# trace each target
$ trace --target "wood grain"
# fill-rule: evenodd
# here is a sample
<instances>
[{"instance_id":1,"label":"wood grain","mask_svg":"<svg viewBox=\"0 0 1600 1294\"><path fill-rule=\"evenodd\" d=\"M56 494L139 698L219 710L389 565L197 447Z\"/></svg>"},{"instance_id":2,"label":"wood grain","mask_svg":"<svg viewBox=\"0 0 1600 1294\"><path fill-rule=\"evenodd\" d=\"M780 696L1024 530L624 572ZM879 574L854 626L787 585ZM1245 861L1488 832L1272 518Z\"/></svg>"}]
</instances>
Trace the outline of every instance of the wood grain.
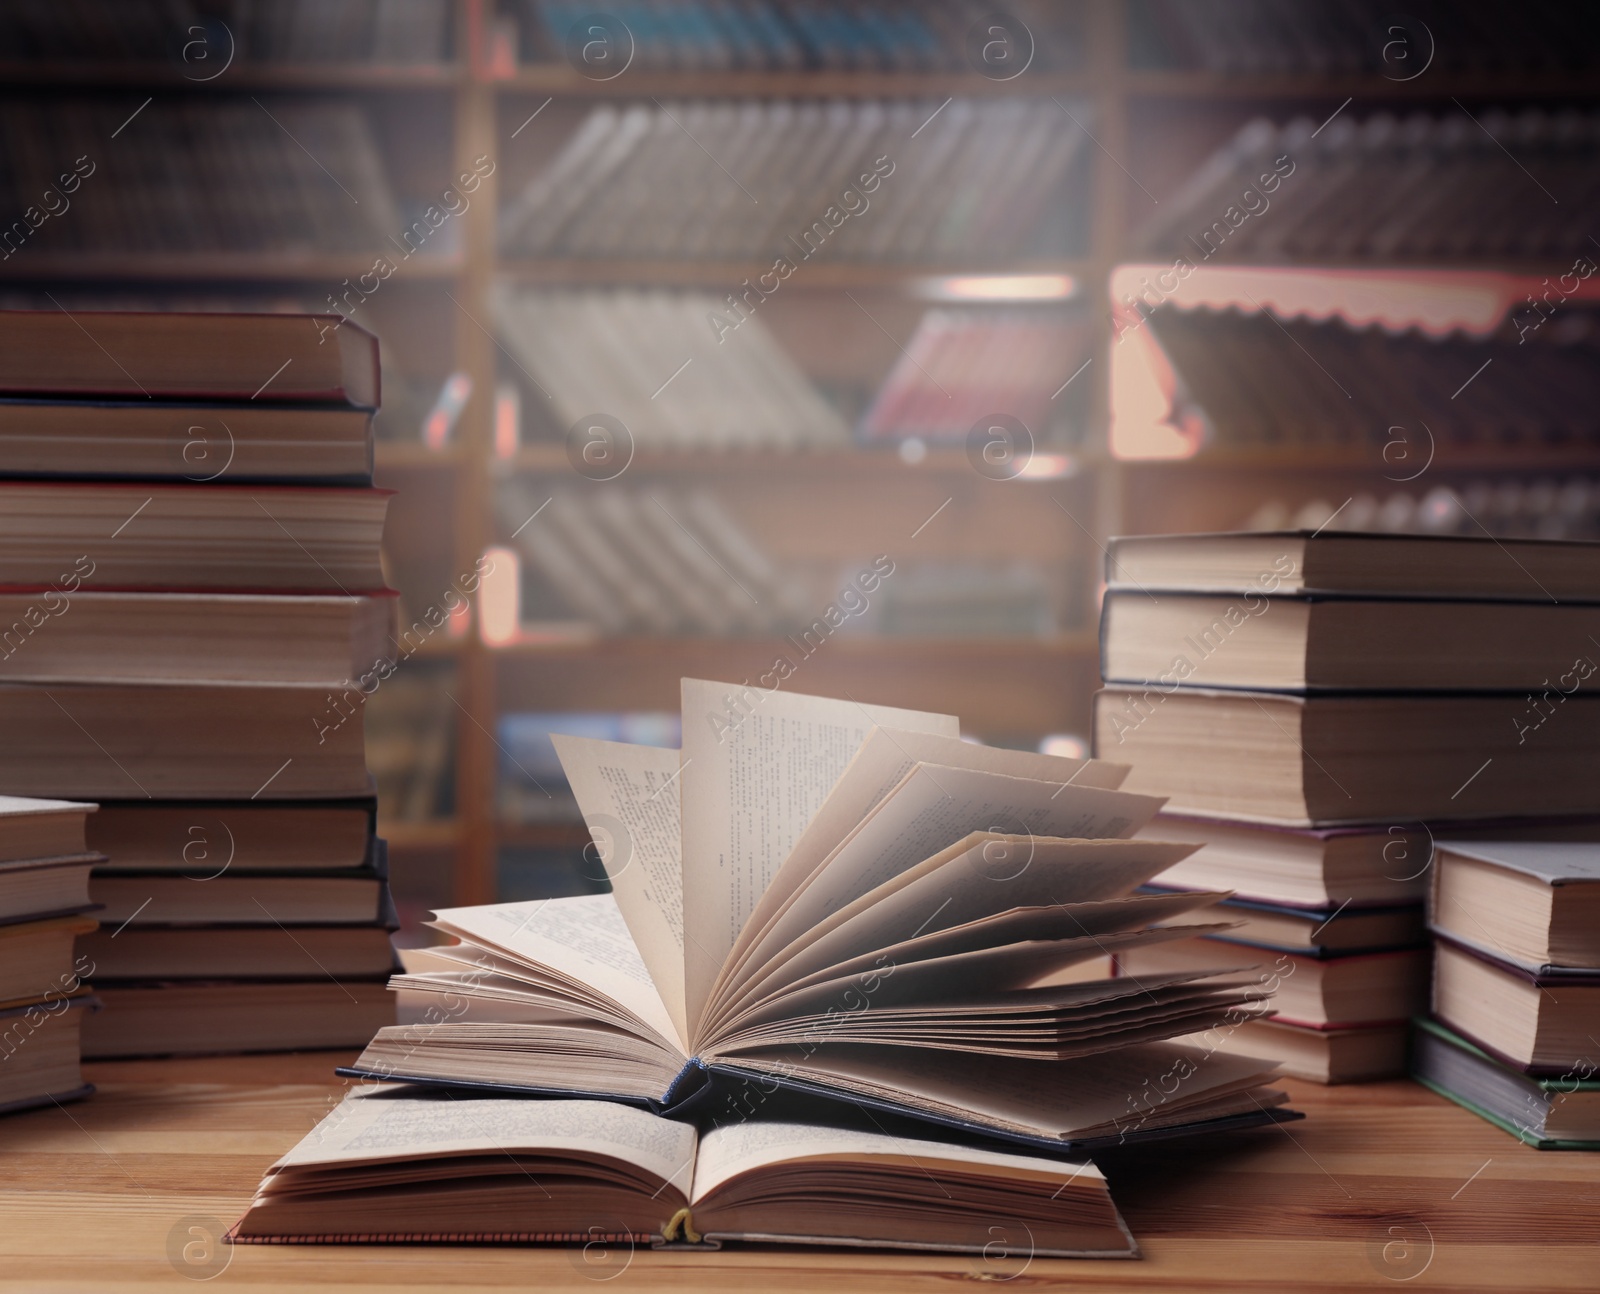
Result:
<instances>
[{"instance_id":1,"label":"wood grain","mask_svg":"<svg viewBox=\"0 0 1600 1294\"><path fill-rule=\"evenodd\" d=\"M1534 1151L1412 1083L1329 1089L1289 1083L1305 1122L1124 1156L1105 1165L1116 1197L1146 1254L1141 1262L1088 1262L848 1253L805 1249L731 1250L716 1254L534 1247L220 1247L211 1234L239 1217L265 1167L306 1132L339 1097L344 1085L330 1072L343 1053L104 1063L85 1067L100 1092L88 1102L30 1112L0 1121L0 1286L37 1291L247 1290L251 1291L592 1289L823 1291L947 1291L966 1281L1006 1282L1016 1292L1069 1283L1082 1289L1293 1290L1298 1294L1347 1289L1594 1290L1600 1287L1600 1156Z\"/></svg>"}]
</instances>

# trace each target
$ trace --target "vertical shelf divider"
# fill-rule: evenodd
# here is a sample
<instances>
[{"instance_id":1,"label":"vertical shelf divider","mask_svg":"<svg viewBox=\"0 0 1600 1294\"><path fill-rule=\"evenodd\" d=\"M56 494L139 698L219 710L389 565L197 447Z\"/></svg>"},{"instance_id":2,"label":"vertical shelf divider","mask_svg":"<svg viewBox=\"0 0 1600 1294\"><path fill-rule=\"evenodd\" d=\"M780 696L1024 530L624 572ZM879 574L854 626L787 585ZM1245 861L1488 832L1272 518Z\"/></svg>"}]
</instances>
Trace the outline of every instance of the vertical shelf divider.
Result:
<instances>
[{"instance_id":1,"label":"vertical shelf divider","mask_svg":"<svg viewBox=\"0 0 1600 1294\"><path fill-rule=\"evenodd\" d=\"M497 174L484 178L468 210L460 297L455 307L456 367L470 376L473 390L458 425L462 458L457 475L455 557L458 575L471 571L491 539L492 492L491 463L496 358L490 319L490 296L496 260ZM496 710L494 658L481 637L474 598L474 615L461 653L457 695L456 816L459 826L453 882L454 902L462 906L491 902L496 898ZM463 0L457 12L457 50L464 69L456 95L455 146L456 176L472 172L478 157L496 158L495 90L480 67L489 0Z\"/></svg>"}]
</instances>

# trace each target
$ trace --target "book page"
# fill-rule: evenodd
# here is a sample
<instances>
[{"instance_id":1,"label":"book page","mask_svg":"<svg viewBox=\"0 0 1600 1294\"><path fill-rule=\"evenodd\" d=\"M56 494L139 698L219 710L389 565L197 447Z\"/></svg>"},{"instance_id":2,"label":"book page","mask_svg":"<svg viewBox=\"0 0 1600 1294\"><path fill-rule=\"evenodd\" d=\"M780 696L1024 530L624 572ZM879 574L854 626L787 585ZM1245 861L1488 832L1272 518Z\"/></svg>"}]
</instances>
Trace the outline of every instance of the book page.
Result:
<instances>
[{"instance_id":1,"label":"book page","mask_svg":"<svg viewBox=\"0 0 1600 1294\"><path fill-rule=\"evenodd\" d=\"M1011 908L955 923L944 923L948 908L920 934L916 933L904 912L895 927L880 927L875 931L847 927L838 933L845 939L819 941L782 967L783 986L799 988L811 977L832 979L868 968L875 964L900 966L923 960L1020 942L1106 935L1154 925L1218 902L1222 893L1180 893L1136 895L1101 902Z\"/></svg>"},{"instance_id":2,"label":"book page","mask_svg":"<svg viewBox=\"0 0 1600 1294\"><path fill-rule=\"evenodd\" d=\"M554 971L614 1001L660 1034L664 1043L682 1050L675 1026L612 895L600 894L441 910L436 913L434 925L469 942Z\"/></svg>"},{"instance_id":3,"label":"book page","mask_svg":"<svg viewBox=\"0 0 1600 1294\"><path fill-rule=\"evenodd\" d=\"M801 889L826 858L884 797L891 793L918 762L998 773L1062 785L1118 789L1130 767L1099 760L1080 760L977 745L943 733L872 729L762 894L739 934L717 989L736 974L746 955L789 899Z\"/></svg>"},{"instance_id":4,"label":"book page","mask_svg":"<svg viewBox=\"0 0 1600 1294\"><path fill-rule=\"evenodd\" d=\"M749 963L778 951L857 898L978 831L1035 838L1122 838L1143 826L1165 802L1159 797L1035 781L988 772L918 763L833 852L770 925L751 952ZM1000 862L1002 869L1022 866L1021 858Z\"/></svg>"},{"instance_id":5,"label":"book page","mask_svg":"<svg viewBox=\"0 0 1600 1294\"><path fill-rule=\"evenodd\" d=\"M556 734L551 738L612 885L613 895L685 1047L688 1039L684 996L683 880L682 875L678 777L681 757L676 750Z\"/></svg>"},{"instance_id":6,"label":"book page","mask_svg":"<svg viewBox=\"0 0 1600 1294\"><path fill-rule=\"evenodd\" d=\"M821 968L913 938L1004 911L1048 905L1059 914L1062 933L1084 933L1073 924L1078 909L1097 904L1134 911L1155 895L1137 899L1124 896L1192 850L1193 846L1131 840L1096 840L1013 837L977 832L862 895L806 931L800 938L746 969L739 981L738 998L793 983ZM1218 896L1184 893L1173 911L1202 906Z\"/></svg>"},{"instance_id":7,"label":"book page","mask_svg":"<svg viewBox=\"0 0 1600 1294\"><path fill-rule=\"evenodd\" d=\"M851 1164L869 1160L901 1160L912 1174L927 1171L926 1166L956 1166L967 1172L993 1170L998 1177L1063 1184L1074 1181L1097 1185L1104 1179L1092 1163L1075 1163L864 1131L808 1124L751 1121L717 1126L703 1136L698 1154L690 1201L696 1204L733 1177L762 1168L800 1160L823 1158Z\"/></svg>"},{"instance_id":8,"label":"book page","mask_svg":"<svg viewBox=\"0 0 1600 1294\"><path fill-rule=\"evenodd\" d=\"M820 979L794 991L779 990L734 1022L741 1026L828 1011L858 1011L870 1023L872 1011L892 1005L955 1003L971 996L976 985L993 994L1024 987L1074 964L1111 953L1219 933L1233 928L1233 922L1171 926L1071 938L1039 939L897 963L893 951L871 958L868 969Z\"/></svg>"},{"instance_id":9,"label":"book page","mask_svg":"<svg viewBox=\"0 0 1600 1294\"><path fill-rule=\"evenodd\" d=\"M1091 1056L1051 1062L949 1052L918 1052L913 1065L901 1049L824 1045L808 1057L801 1048L776 1050L770 1058L738 1058L738 1067L832 1084L902 1105L988 1121L1047 1136L1070 1137L1134 1129L1157 1113L1174 1114L1269 1080L1279 1068L1276 1062L1164 1041L1142 1044ZM1261 1105L1271 1104L1263 1092Z\"/></svg>"},{"instance_id":10,"label":"book page","mask_svg":"<svg viewBox=\"0 0 1600 1294\"><path fill-rule=\"evenodd\" d=\"M691 1126L613 1102L460 1098L410 1092L387 1084L380 1088L356 1089L272 1167L274 1172L285 1168L418 1159L452 1154L569 1152L609 1156L633 1164L663 1182L671 1181L687 1195L696 1151L697 1131Z\"/></svg>"},{"instance_id":11,"label":"book page","mask_svg":"<svg viewBox=\"0 0 1600 1294\"><path fill-rule=\"evenodd\" d=\"M681 776L687 1015L695 1023L737 935L777 870L874 725L959 736L959 721L953 717L685 678L682 683L683 742Z\"/></svg>"}]
</instances>

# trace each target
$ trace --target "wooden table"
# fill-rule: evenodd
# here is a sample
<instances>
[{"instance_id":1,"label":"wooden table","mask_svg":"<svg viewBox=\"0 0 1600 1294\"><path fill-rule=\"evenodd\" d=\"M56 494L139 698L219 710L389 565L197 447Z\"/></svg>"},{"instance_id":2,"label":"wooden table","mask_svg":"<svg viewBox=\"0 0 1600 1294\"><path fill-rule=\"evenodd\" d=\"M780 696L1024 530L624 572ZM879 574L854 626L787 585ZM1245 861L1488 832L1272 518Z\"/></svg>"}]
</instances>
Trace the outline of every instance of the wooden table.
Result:
<instances>
[{"instance_id":1,"label":"wooden table","mask_svg":"<svg viewBox=\"0 0 1600 1294\"><path fill-rule=\"evenodd\" d=\"M1600 1155L1536 1152L1413 1084L1328 1089L1289 1083L1306 1121L1162 1151L1108 1167L1115 1196L1146 1254L1142 1261L1088 1262L860 1254L806 1249L660 1253L512 1247L220 1247L215 1234L238 1218L264 1169L338 1099L342 1084L330 1074L341 1053L102 1064L85 1067L101 1090L89 1101L0 1119L0 1289L102 1291L206 1288L252 1291L586 1289L615 1280L617 1290L953 1290L967 1281L1014 1282L1016 1291L1068 1284L1085 1289L1257 1290L1303 1294L1346 1288L1600 1290Z\"/></svg>"}]
</instances>

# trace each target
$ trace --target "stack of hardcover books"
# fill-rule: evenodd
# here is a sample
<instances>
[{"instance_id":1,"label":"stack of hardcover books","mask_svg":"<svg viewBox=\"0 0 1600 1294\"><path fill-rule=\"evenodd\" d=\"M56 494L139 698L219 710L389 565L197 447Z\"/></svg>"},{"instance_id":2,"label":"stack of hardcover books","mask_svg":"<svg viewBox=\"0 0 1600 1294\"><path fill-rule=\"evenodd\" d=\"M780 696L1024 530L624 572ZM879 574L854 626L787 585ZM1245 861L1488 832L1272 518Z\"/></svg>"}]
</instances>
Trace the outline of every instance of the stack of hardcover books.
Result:
<instances>
[{"instance_id":1,"label":"stack of hardcover books","mask_svg":"<svg viewBox=\"0 0 1600 1294\"><path fill-rule=\"evenodd\" d=\"M82 1019L96 1004L87 983L88 963L74 942L96 928L88 887L89 870L99 860L85 842L85 819L96 807L90 804L0 796L0 1113L87 1095L93 1088L83 1082L79 1064Z\"/></svg>"},{"instance_id":2,"label":"stack of hardcover books","mask_svg":"<svg viewBox=\"0 0 1600 1294\"><path fill-rule=\"evenodd\" d=\"M1424 1005L1429 973L1420 905L1437 836L1584 836L1600 803L1600 790L1584 772L1600 754L1600 711L1581 683L1595 668L1596 608L1579 604L1600 590L1600 545L1321 532L1120 539L1109 553L1101 670L1108 683L1095 702L1096 753L1133 764L1129 788L1170 794L1169 812L1145 830L1154 839L1203 839L1207 846L1158 879L1157 885L1232 889L1236 928L1186 943L1129 951L1120 966L1133 974L1264 965L1277 988L1274 1020L1244 1022L1219 1044L1284 1057L1288 1072L1329 1082L1403 1073L1408 1019Z\"/></svg>"},{"instance_id":3,"label":"stack of hardcover books","mask_svg":"<svg viewBox=\"0 0 1600 1294\"><path fill-rule=\"evenodd\" d=\"M558 734L553 742L613 888L605 893L440 911L434 924L454 942L406 954L407 973L394 979L408 1024L382 1030L347 1074L383 1085L354 1093L269 1173L236 1239L650 1239L655 1242L749 1239L980 1250L1024 1219L1040 1253L1132 1253L1101 1176L1082 1157L1123 1143L1284 1119L1274 1062L1210 1052L1169 1040L1262 1011L1250 979L1204 971L1060 983L1059 975L1105 955L1216 931L1215 893L1133 894L1194 846L1131 839L1162 801L1119 789L1126 766L967 744L952 716L684 679L680 751ZM528 1179L559 1162L549 1191Z\"/></svg>"},{"instance_id":4,"label":"stack of hardcover books","mask_svg":"<svg viewBox=\"0 0 1600 1294\"><path fill-rule=\"evenodd\" d=\"M85 844L107 858L89 877L89 900L102 906L102 927L81 946L105 1008L84 1022L86 1057L358 1045L394 1016L381 983L391 965L392 908L364 758L361 704L392 668L379 549L387 496L371 487L370 416L379 399L376 340L336 316L73 313L0 313L0 714L13 738L0 758L0 792L99 801Z\"/></svg>"},{"instance_id":5,"label":"stack of hardcover books","mask_svg":"<svg viewBox=\"0 0 1600 1294\"><path fill-rule=\"evenodd\" d=\"M1430 896L1430 925L1436 940L1432 1018L1421 1020L1413 1051L1413 1072L1421 1082L1539 1148L1600 1149L1600 981L1600 845L1574 842L1452 841L1439 844Z\"/></svg>"}]
</instances>

